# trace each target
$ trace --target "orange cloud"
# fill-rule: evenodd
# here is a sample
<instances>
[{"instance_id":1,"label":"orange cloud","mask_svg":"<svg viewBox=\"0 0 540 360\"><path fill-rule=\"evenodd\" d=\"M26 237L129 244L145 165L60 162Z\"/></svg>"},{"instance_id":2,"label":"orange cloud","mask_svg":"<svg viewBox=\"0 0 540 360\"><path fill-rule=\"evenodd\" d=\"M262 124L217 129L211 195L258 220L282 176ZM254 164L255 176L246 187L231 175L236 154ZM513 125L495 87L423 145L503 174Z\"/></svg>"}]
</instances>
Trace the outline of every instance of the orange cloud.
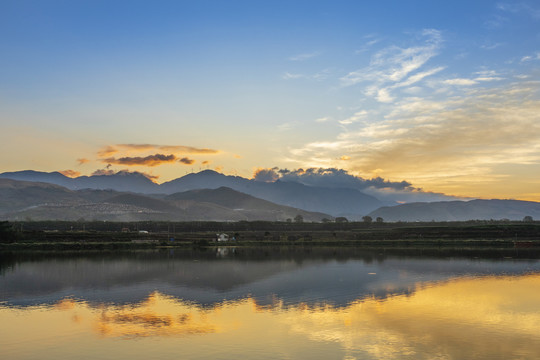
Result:
<instances>
[{"instance_id":1,"label":"orange cloud","mask_svg":"<svg viewBox=\"0 0 540 360\"><path fill-rule=\"evenodd\" d=\"M98 151L98 156L103 157L110 156L118 152L118 150L112 146L107 146Z\"/></svg>"},{"instance_id":2,"label":"orange cloud","mask_svg":"<svg viewBox=\"0 0 540 360\"><path fill-rule=\"evenodd\" d=\"M150 150L157 151L161 150L169 152L197 154L215 154L219 153L219 150L204 148L198 148L189 146L177 145L167 145L145 144L119 144L115 146L125 149L141 151L146 151Z\"/></svg>"},{"instance_id":3,"label":"orange cloud","mask_svg":"<svg viewBox=\"0 0 540 360\"><path fill-rule=\"evenodd\" d=\"M211 162L212 161L206 160L202 162L202 165L209 165Z\"/></svg>"},{"instance_id":4,"label":"orange cloud","mask_svg":"<svg viewBox=\"0 0 540 360\"><path fill-rule=\"evenodd\" d=\"M80 164L78 165L82 165L86 163L90 162L90 160L85 158L81 158L77 159L77 162Z\"/></svg>"},{"instance_id":5,"label":"orange cloud","mask_svg":"<svg viewBox=\"0 0 540 360\"><path fill-rule=\"evenodd\" d=\"M253 179L257 181L268 182L273 182L279 179L279 174L275 171L278 169L274 168L270 169L263 168L259 168L254 171Z\"/></svg>"},{"instance_id":6,"label":"orange cloud","mask_svg":"<svg viewBox=\"0 0 540 360\"><path fill-rule=\"evenodd\" d=\"M160 165L164 163L168 163L173 162L177 159L175 155L171 154L167 155L163 154L156 154L143 157L126 157L116 158L112 157L101 160L105 163L133 166L137 166L142 165L151 167Z\"/></svg>"},{"instance_id":7,"label":"orange cloud","mask_svg":"<svg viewBox=\"0 0 540 360\"><path fill-rule=\"evenodd\" d=\"M351 159L351 157L346 155L341 156L339 159L342 160L346 161Z\"/></svg>"},{"instance_id":8,"label":"orange cloud","mask_svg":"<svg viewBox=\"0 0 540 360\"><path fill-rule=\"evenodd\" d=\"M72 170L66 170L62 171L58 171L62 174L68 177L70 177L72 178L80 176L81 174L80 172Z\"/></svg>"},{"instance_id":9,"label":"orange cloud","mask_svg":"<svg viewBox=\"0 0 540 360\"><path fill-rule=\"evenodd\" d=\"M188 165L194 164L195 160L187 158L188 157L186 157L179 159L178 162Z\"/></svg>"}]
</instances>

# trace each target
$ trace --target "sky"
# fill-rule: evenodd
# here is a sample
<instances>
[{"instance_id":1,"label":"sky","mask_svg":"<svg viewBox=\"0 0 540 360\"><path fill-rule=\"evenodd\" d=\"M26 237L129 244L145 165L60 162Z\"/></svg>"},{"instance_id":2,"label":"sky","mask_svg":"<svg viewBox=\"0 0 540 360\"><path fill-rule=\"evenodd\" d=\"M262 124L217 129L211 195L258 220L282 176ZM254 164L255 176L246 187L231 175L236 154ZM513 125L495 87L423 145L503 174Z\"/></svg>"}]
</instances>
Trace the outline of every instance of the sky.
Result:
<instances>
[{"instance_id":1,"label":"sky","mask_svg":"<svg viewBox=\"0 0 540 360\"><path fill-rule=\"evenodd\" d=\"M251 178L262 170L280 176L290 171L297 174L307 169L329 169L364 179L382 178L386 183L410 183L409 189L466 198L506 198L540 201L540 4L535 1L256 1L230 1L0 0L0 172L25 170L60 171L69 176L111 173L122 170L143 172L159 183L205 169Z\"/></svg>"}]
</instances>

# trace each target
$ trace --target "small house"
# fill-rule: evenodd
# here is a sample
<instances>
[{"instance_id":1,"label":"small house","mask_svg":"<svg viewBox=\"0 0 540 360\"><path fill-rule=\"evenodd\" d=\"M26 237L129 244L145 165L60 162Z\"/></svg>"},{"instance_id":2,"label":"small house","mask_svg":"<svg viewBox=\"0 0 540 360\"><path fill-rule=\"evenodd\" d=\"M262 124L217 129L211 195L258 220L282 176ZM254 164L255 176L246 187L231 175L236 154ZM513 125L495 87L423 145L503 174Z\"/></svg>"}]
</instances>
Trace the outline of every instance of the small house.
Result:
<instances>
[{"instance_id":1,"label":"small house","mask_svg":"<svg viewBox=\"0 0 540 360\"><path fill-rule=\"evenodd\" d=\"M217 241L220 242L225 242L229 241L229 236L227 234L223 233L221 234L216 234L217 238Z\"/></svg>"}]
</instances>

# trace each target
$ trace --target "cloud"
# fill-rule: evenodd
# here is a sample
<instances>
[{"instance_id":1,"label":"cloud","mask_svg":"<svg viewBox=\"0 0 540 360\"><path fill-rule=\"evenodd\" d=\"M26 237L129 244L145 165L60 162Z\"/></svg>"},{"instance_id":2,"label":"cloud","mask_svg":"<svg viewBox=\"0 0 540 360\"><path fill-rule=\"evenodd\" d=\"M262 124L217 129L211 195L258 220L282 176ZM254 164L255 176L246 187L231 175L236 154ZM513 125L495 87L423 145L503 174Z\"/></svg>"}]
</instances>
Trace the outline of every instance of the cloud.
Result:
<instances>
[{"instance_id":1,"label":"cloud","mask_svg":"<svg viewBox=\"0 0 540 360\"><path fill-rule=\"evenodd\" d=\"M118 151L119 150L112 146L105 146L105 147L99 150L98 152L98 156L101 157L107 157L112 155L118 152Z\"/></svg>"},{"instance_id":2,"label":"cloud","mask_svg":"<svg viewBox=\"0 0 540 360\"><path fill-rule=\"evenodd\" d=\"M432 198L436 198L438 193L454 194L463 197L481 197L498 196L507 198L536 199L526 195L536 193L537 179L540 175L540 84L533 76L504 76L502 71L484 70L474 73L468 80L476 82L474 86L452 86L448 92L450 96L438 94L436 90L423 96L405 97L398 99L391 104L369 110L369 119L358 121L345 121L349 125L340 128L340 133L290 149L288 161L296 167L332 168L339 165L364 178L382 177L391 181L403 179L434 192ZM344 153L351 158L345 162L339 160ZM433 85L440 87L444 80L436 80ZM467 81L454 81L455 84L467 84ZM357 120L354 113L349 120Z\"/></svg>"},{"instance_id":3,"label":"cloud","mask_svg":"<svg viewBox=\"0 0 540 360\"><path fill-rule=\"evenodd\" d=\"M143 151L164 151L176 153L202 154L215 154L219 153L219 150L204 148L200 148L188 146L178 145L167 145L145 144L119 144L115 146L124 149Z\"/></svg>"},{"instance_id":4,"label":"cloud","mask_svg":"<svg viewBox=\"0 0 540 360\"><path fill-rule=\"evenodd\" d=\"M425 29L421 35L424 40L421 45L404 48L396 46L390 46L376 53L371 59L369 66L349 73L340 79L342 86L351 86L363 83L368 83L363 93L374 98L381 102L387 103L392 101L393 97L390 92L394 88L405 87L418 82L429 76L433 75L443 70L445 67L438 67L422 72L414 73L422 67L432 58L437 55L442 42L441 34L438 30L432 29Z\"/></svg>"},{"instance_id":5,"label":"cloud","mask_svg":"<svg viewBox=\"0 0 540 360\"><path fill-rule=\"evenodd\" d=\"M190 165L195 163L195 160L187 158L188 157L185 157L180 159L177 161L186 165Z\"/></svg>"},{"instance_id":6,"label":"cloud","mask_svg":"<svg viewBox=\"0 0 540 360\"><path fill-rule=\"evenodd\" d=\"M177 159L175 155L171 154L167 155L161 154L156 154L143 157L128 157L116 158L112 157L104 159L102 159L102 162L111 164L115 164L133 166L138 166L142 165L151 167L160 165L164 163L169 163L173 162Z\"/></svg>"},{"instance_id":7,"label":"cloud","mask_svg":"<svg viewBox=\"0 0 540 360\"><path fill-rule=\"evenodd\" d=\"M431 184L437 183L442 187L458 189L473 184L485 184L503 181L504 177L513 176L513 172L504 168L510 164L515 167L520 165L529 169L529 174L535 174L535 167L540 161L540 105L538 84L524 82L511 84L505 88L497 89L482 89L471 91L466 96L433 103L422 113L406 112L377 124L378 128L371 132L368 126L360 131L364 136L362 143L353 144L354 135L348 133L349 152L355 160L352 169L361 172L368 172L374 169L384 169L385 173L397 174L413 181ZM422 100L416 99L416 104L422 104Z\"/></svg>"},{"instance_id":8,"label":"cloud","mask_svg":"<svg viewBox=\"0 0 540 360\"><path fill-rule=\"evenodd\" d=\"M98 151L98 155L101 161L117 164L130 165L140 165L155 166L165 162L172 162L177 158L183 157L186 154L197 154L212 155L217 154L221 151L215 149L191 147L192 146L173 145L139 144L117 144L104 147ZM157 153L163 151L168 152L170 155L164 155ZM135 154L141 153L147 156L131 156ZM111 156L120 153L123 155L115 157Z\"/></svg>"},{"instance_id":9,"label":"cloud","mask_svg":"<svg viewBox=\"0 0 540 360\"><path fill-rule=\"evenodd\" d=\"M442 66L430 69L423 72L419 72L413 75L412 75L402 82L401 82L397 84L392 88L401 87L406 87L414 84L418 82L419 82L425 78L433 75L438 73L446 68L446 67Z\"/></svg>"},{"instance_id":10,"label":"cloud","mask_svg":"<svg viewBox=\"0 0 540 360\"><path fill-rule=\"evenodd\" d=\"M381 41L381 38L376 37L376 35L372 34L364 36L365 39L372 39L370 40L369 40L359 49L355 51L355 53L360 54L365 52L375 45Z\"/></svg>"},{"instance_id":11,"label":"cloud","mask_svg":"<svg viewBox=\"0 0 540 360\"><path fill-rule=\"evenodd\" d=\"M73 170L65 170L63 171L58 171L62 174L68 177L73 178L78 177L82 174L80 172Z\"/></svg>"},{"instance_id":12,"label":"cloud","mask_svg":"<svg viewBox=\"0 0 540 360\"><path fill-rule=\"evenodd\" d=\"M329 117L320 117L322 118L318 118L314 121L316 122L321 123L327 122L333 120Z\"/></svg>"},{"instance_id":13,"label":"cloud","mask_svg":"<svg viewBox=\"0 0 540 360\"><path fill-rule=\"evenodd\" d=\"M347 125L363 120L368 114L369 113L365 110L363 110L358 112L357 112L347 119L341 120L338 122L343 125Z\"/></svg>"},{"instance_id":14,"label":"cloud","mask_svg":"<svg viewBox=\"0 0 540 360\"><path fill-rule=\"evenodd\" d=\"M217 154L221 151L208 148L202 148L180 145L134 144L130 143L105 146L97 152L102 163L125 165L132 166L148 166L152 167L168 163L173 163L176 161L188 165L195 163L195 160L185 156L185 154L206 155L212 155ZM165 151L169 154L164 154L157 151ZM117 156L110 156L115 154Z\"/></svg>"},{"instance_id":15,"label":"cloud","mask_svg":"<svg viewBox=\"0 0 540 360\"><path fill-rule=\"evenodd\" d=\"M412 189L412 184L406 181L396 182L391 182L379 177L368 179L349 174L347 170L335 168L309 168L305 169L301 168L293 170L283 169L275 167L270 169L257 169L255 173L254 178L258 176L265 181L275 181L278 179L285 181L299 182L305 185L313 186L337 188L352 188L362 190L370 187L387 189L388 188L399 190ZM349 156L343 156L344 160L348 160Z\"/></svg>"},{"instance_id":16,"label":"cloud","mask_svg":"<svg viewBox=\"0 0 540 360\"><path fill-rule=\"evenodd\" d=\"M114 175L116 172L114 170L106 169L99 169L95 171L90 175L93 176L111 175Z\"/></svg>"},{"instance_id":17,"label":"cloud","mask_svg":"<svg viewBox=\"0 0 540 360\"><path fill-rule=\"evenodd\" d=\"M540 52L538 52L532 55L523 56L520 61L521 62L526 62L536 60L540 60Z\"/></svg>"},{"instance_id":18,"label":"cloud","mask_svg":"<svg viewBox=\"0 0 540 360\"><path fill-rule=\"evenodd\" d=\"M139 174L144 176L150 180L151 180L155 183L155 180L159 179L159 175L155 175L143 172L137 171L130 171L126 169L115 171L116 170L106 169L99 169L90 174L93 176L109 176L116 175L135 174Z\"/></svg>"},{"instance_id":19,"label":"cloud","mask_svg":"<svg viewBox=\"0 0 540 360\"><path fill-rule=\"evenodd\" d=\"M87 163L91 161L90 160L85 158L79 158L77 159L78 165L82 165Z\"/></svg>"},{"instance_id":20,"label":"cloud","mask_svg":"<svg viewBox=\"0 0 540 360\"><path fill-rule=\"evenodd\" d=\"M253 179L256 181L267 182L273 182L279 179L279 174L276 172L277 168L270 168L272 169L264 168L260 168L256 169L253 175Z\"/></svg>"},{"instance_id":21,"label":"cloud","mask_svg":"<svg viewBox=\"0 0 540 360\"><path fill-rule=\"evenodd\" d=\"M477 81L471 79L461 78L456 78L452 79L448 79L443 81L444 84L462 86L469 86L477 84Z\"/></svg>"}]
</instances>

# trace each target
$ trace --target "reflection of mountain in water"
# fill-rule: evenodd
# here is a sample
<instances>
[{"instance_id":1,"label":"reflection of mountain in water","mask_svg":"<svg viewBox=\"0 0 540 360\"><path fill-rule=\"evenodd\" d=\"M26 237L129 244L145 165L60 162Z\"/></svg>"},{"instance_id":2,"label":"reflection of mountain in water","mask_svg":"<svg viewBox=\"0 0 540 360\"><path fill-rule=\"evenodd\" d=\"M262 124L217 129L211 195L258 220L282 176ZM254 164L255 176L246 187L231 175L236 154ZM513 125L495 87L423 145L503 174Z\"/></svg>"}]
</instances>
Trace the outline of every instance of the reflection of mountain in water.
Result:
<instances>
[{"instance_id":1,"label":"reflection of mountain in water","mask_svg":"<svg viewBox=\"0 0 540 360\"><path fill-rule=\"evenodd\" d=\"M135 303L142 301L155 290L167 295L204 305L212 305L227 300L235 300L251 296L261 305L275 303L276 297L286 304L306 303L313 304L329 302L338 306L343 306L359 298L372 297L384 298L390 295L412 293L417 286L430 282L448 280L458 276L475 276L491 274L517 274L540 271L540 265L537 261L509 260L500 261L472 259L391 256L352 249L324 250L297 249L292 251L283 251L275 248L264 250L239 248L224 250L157 252L144 252L76 255L68 254L59 254L52 256L22 255L2 256L0 271L0 300L12 305L33 305L41 303L54 303L66 297L74 297L92 302Z\"/></svg>"}]
</instances>

